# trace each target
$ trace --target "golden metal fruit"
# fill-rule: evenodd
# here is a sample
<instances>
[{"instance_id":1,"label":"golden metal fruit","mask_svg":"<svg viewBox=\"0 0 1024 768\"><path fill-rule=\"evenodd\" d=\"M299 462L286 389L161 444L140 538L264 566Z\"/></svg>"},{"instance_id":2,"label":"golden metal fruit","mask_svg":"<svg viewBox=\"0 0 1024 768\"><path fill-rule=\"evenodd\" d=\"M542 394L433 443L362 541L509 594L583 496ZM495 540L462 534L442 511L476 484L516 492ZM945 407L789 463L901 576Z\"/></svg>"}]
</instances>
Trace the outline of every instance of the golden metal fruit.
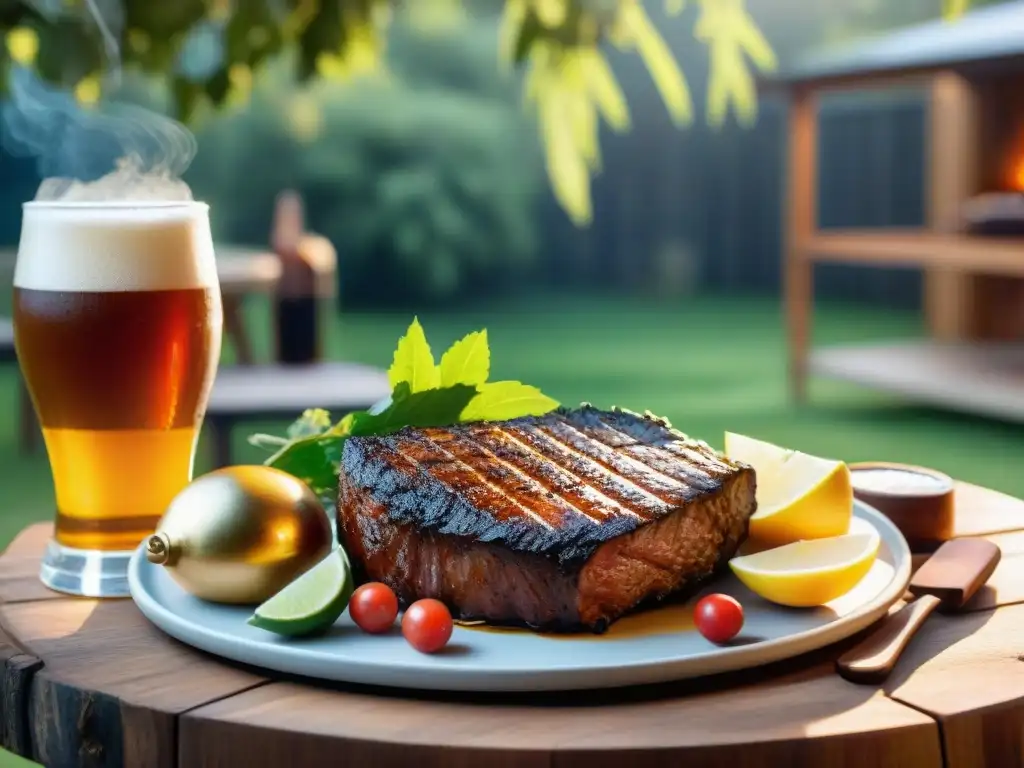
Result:
<instances>
[{"instance_id":1,"label":"golden metal fruit","mask_svg":"<svg viewBox=\"0 0 1024 768\"><path fill-rule=\"evenodd\" d=\"M260 604L325 557L332 548L332 528L321 502L305 483L285 472L264 465L226 467L197 478L174 498L147 544L147 560L162 565L183 588L197 597L217 603Z\"/></svg>"}]
</instances>

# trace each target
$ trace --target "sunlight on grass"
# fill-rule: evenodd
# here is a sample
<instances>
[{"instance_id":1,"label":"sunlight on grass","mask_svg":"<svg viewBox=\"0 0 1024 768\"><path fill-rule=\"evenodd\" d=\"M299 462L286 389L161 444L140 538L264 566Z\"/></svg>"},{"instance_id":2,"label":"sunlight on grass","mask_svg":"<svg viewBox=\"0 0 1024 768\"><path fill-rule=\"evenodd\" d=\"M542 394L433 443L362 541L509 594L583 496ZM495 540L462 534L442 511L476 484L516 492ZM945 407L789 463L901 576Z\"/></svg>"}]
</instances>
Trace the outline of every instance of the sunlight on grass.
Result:
<instances>
[{"instance_id":1,"label":"sunlight on grass","mask_svg":"<svg viewBox=\"0 0 1024 768\"><path fill-rule=\"evenodd\" d=\"M38 764L23 759L7 752L0 750L0 768L30 768Z\"/></svg>"}]
</instances>

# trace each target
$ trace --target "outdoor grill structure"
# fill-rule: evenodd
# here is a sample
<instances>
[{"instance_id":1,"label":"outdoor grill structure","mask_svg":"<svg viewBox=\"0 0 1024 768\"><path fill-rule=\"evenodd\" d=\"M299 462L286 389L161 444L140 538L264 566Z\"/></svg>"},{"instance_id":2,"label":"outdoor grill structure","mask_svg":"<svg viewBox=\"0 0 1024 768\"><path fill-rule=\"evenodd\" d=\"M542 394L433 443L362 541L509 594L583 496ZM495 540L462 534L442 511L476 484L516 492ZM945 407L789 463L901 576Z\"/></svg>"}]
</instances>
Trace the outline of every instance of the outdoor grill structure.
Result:
<instances>
[{"instance_id":1,"label":"outdoor grill structure","mask_svg":"<svg viewBox=\"0 0 1024 768\"><path fill-rule=\"evenodd\" d=\"M789 116L784 263L784 281L791 394L798 401L805 401L808 376L817 375L854 382L931 405L1016 421L1024 421L1024 2L1019 1L976 10L953 22L940 20L877 36L857 44L806 57L780 76L762 83L763 92L782 91L789 99ZM927 94L928 112L924 145L927 224L920 228L824 229L819 226L818 123L820 101L831 91L912 89ZM927 339L815 348L812 342L814 265L826 263L923 270Z\"/></svg>"}]
</instances>

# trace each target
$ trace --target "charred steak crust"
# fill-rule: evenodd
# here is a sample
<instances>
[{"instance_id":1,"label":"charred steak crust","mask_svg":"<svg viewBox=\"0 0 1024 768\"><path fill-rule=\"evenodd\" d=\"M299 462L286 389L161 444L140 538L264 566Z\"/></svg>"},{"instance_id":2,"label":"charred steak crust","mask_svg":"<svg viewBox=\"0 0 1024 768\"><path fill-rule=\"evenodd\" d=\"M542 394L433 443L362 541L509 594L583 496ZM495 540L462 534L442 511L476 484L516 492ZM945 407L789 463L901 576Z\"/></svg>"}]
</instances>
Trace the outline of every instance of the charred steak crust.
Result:
<instances>
[{"instance_id":1,"label":"charred steak crust","mask_svg":"<svg viewBox=\"0 0 1024 768\"><path fill-rule=\"evenodd\" d=\"M481 422L446 428L408 428L386 437L360 437L347 440L339 473L338 532L359 578L388 582L404 605L422 596L446 601L456 617L554 630L602 629L638 604L691 587L714 572L742 543L755 506L753 469L729 461L702 442L690 439L659 420L622 411L604 411L588 407L500 422Z\"/></svg>"}]
</instances>

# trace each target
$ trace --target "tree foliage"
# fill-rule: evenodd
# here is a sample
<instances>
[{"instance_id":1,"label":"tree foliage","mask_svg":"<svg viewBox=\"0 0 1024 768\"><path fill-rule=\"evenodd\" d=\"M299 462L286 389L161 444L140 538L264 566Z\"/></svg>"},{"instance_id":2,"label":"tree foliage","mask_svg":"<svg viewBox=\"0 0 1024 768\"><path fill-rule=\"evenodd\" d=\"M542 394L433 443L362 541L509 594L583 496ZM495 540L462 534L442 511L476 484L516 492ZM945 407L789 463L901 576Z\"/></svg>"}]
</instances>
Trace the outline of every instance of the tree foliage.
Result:
<instances>
[{"instance_id":1,"label":"tree foliage","mask_svg":"<svg viewBox=\"0 0 1024 768\"><path fill-rule=\"evenodd\" d=\"M557 198L573 220L583 225L591 219L590 178L600 167L599 123L621 132L629 128L628 103L603 55L608 45L636 55L644 62L673 120L681 127L693 121L695 111L687 80L645 7L657 1L679 25L692 17L694 43L707 47L710 69L706 114L712 124L722 124L730 110L744 124L754 119L757 105L752 70L769 71L776 66L775 55L748 13L743 0L597 0L0 0L0 29L8 43L0 53L0 89L11 66L33 66L45 79L74 90L81 102L95 103L112 72L128 67L165 78L173 94L177 117L188 124L204 103L217 107L248 96L256 72L283 50L294 50L294 75L299 84L315 78L351 78L382 67L386 28L397 15L407 15L424 29L456 23L467 14L495 9L503 15L502 35L494 40L497 65L524 71L526 100L537 120L546 150L548 175ZM971 0L932 0L951 14L961 13ZM683 16L685 6L693 6L695 14Z\"/></svg>"},{"instance_id":2,"label":"tree foliage","mask_svg":"<svg viewBox=\"0 0 1024 768\"><path fill-rule=\"evenodd\" d=\"M196 126L201 153L185 178L198 196L212 204L218 239L230 242L264 242L276 195L284 188L298 189L306 202L308 226L329 239L338 250L342 305L402 306L455 299L513 286L533 263L535 203L543 172L535 132L520 107L515 84L492 67L494 24L480 21L426 35L413 33L406 24L393 24L387 37L387 76L379 75L338 88L322 81L300 91L290 88L293 59L286 54L269 63L246 105L214 112Z\"/></svg>"}]
</instances>

